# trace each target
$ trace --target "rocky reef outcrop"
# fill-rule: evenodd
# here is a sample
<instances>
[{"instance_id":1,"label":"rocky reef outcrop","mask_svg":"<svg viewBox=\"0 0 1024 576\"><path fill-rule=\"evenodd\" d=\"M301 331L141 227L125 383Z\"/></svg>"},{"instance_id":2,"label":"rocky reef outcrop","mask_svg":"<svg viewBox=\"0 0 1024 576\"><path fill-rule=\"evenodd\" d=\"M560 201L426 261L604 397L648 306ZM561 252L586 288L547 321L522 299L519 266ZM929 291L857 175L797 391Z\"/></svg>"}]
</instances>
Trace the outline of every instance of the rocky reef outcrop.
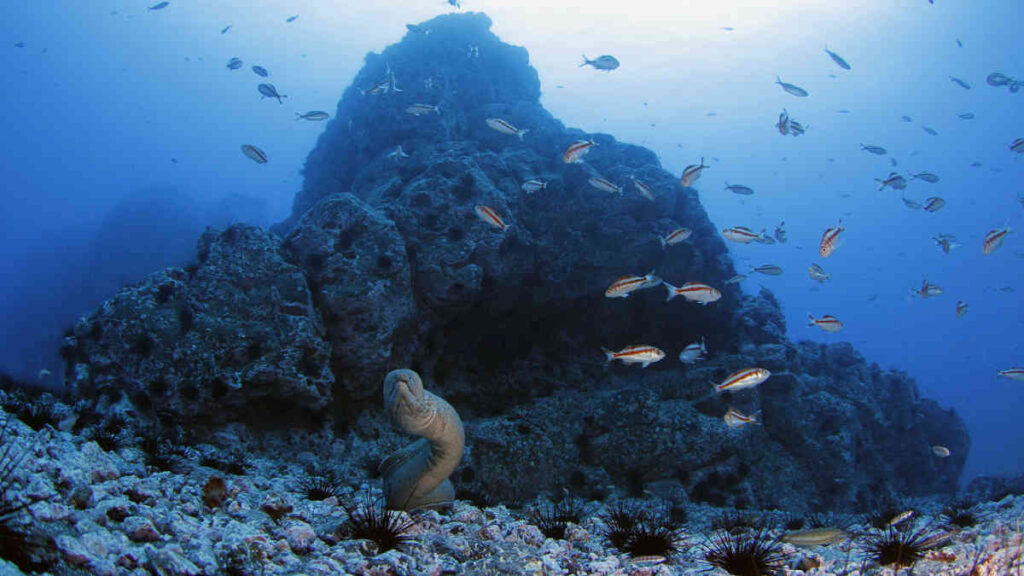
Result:
<instances>
[{"instance_id":1,"label":"rocky reef outcrop","mask_svg":"<svg viewBox=\"0 0 1024 576\"><path fill-rule=\"evenodd\" d=\"M523 499L562 485L596 494L610 485L635 492L654 491L672 499L741 507L852 508L892 493L919 494L954 491L970 442L960 417L918 396L913 379L868 364L848 344L789 343L779 305L768 291L749 297L725 280L736 274L724 243L691 188L683 188L649 150L565 127L540 106L540 82L525 50L499 41L483 14L458 14L426 21L381 54L369 54L306 163L304 188L296 197L293 214L270 234L239 226L203 235L195 270L170 269L120 293L77 327L67 346L70 381L84 395L121 393L134 412L147 403L206 424L252 419L260 407L274 406L277 421L303 422L329 409L338 430L396 447L400 441L384 427L379 388L387 371L408 366L422 375L425 385L449 401L466 422L467 458L455 473L456 493L495 501ZM671 283L705 282L722 290L723 298L706 306L666 298L664 287L636 292L627 298L605 298L604 291L617 277L652 272ZM647 368L608 366L599 350L643 343L662 347L668 358ZM763 366L774 375L757 390L714 396L709 383L747 366ZM762 414L762 425L729 430L721 418L729 407ZM684 346L704 338L711 358L694 366L674 358ZM565 163L561 155L573 141L592 138L596 144L581 163ZM476 205L493 207L510 226L500 232L475 216ZM688 242L665 248L658 239L679 226L693 230ZM499 118L529 132L522 139L491 129L486 119ZM616 195L592 186L592 178L604 178L622 188ZM521 185L529 179L544 179L546 188L530 194ZM950 448L951 458L937 458L929 448L938 443ZM634 178L653 188L653 200L639 193ZM183 328L182 310L189 310L191 327Z\"/></svg>"}]
</instances>

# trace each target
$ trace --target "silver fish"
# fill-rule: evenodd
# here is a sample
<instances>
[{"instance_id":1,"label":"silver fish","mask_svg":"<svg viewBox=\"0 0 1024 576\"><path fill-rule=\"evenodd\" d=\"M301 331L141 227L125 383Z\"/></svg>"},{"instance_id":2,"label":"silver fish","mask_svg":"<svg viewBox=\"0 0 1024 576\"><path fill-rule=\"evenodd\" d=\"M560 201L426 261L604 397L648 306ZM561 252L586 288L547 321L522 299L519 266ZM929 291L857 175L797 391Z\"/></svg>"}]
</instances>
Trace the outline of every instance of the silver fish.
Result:
<instances>
[{"instance_id":1,"label":"silver fish","mask_svg":"<svg viewBox=\"0 0 1024 576\"><path fill-rule=\"evenodd\" d=\"M936 183L940 180L938 176L929 172L920 172L920 173L913 175L911 179L918 179L928 183Z\"/></svg>"},{"instance_id":2,"label":"silver fish","mask_svg":"<svg viewBox=\"0 0 1024 576\"><path fill-rule=\"evenodd\" d=\"M945 206L945 200L939 197L931 197L926 199L923 207L925 211L932 213L936 212L941 209Z\"/></svg>"},{"instance_id":3,"label":"silver fish","mask_svg":"<svg viewBox=\"0 0 1024 576\"><path fill-rule=\"evenodd\" d=\"M901 116L901 119L906 122L911 123L909 122L913 122L913 119L909 116L903 115L905 116Z\"/></svg>"},{"instance_id":4,"label":"silver fish","mask_svg":"<svg viewBox=\"0 0 1024 576\"><path fill-rule=\"evenodd\" d=\"M816 264L812 264L809 268L809 274L812 279L819 282L819 283L823 283L831 278L831 274L825 272L821 266Z\"/></svg>"},{"instance_id":5,"label":"silver fish","mask_svg":"<svg viewBox=\"0 0 1024 576\"><path fill-rule=\"evenodd\" d=\"M907 197L902 197L902 201L907 208L914 209L921 209L923 208L922 204L910 199L906 198Z\"/></svg>"},{"instance_id":6,"label":"silver fish","mask_svg":"<svg viewBox=\"0 0 1024 576\"><path fill-rule=\"evenodd\" d=\"M329 118L329 113L322 111L309 111L303 114L296 113L296 120L301 119L312 121L321 121L325 120Z\"/></svg>"},{"instance_id":7,"label":"silver fish","mask_svg":"<svg viewBox=\"0 0 1024 576\"><path fill-rule=\"evenodd\" d=\"M262 97L272 98L276 98L279 102L279 103L283 103L282 98L287 97L286 95L280 95L277 91L276 87L272 84L268 83L262 83L258 85L258 91L261 93Z\"/></svg>"},{"instance_id":8,"label":"silver fish","mask_svg":"<svg viewBox=\"0 0 1024 576\"><path fill-rule=\"evenodd\" d=\"M777 241L781 244L787 243L787 233L784 227L784 221L778 225L774 231L774 236Z\"/></svg>"},{"instance_id":9,"label":"silver fish","mask_svg":"<svg viewBox=\"0 0 1024 576\"><path fill-rule=\"evenodd\" d=\"M731 185L726 181L726 189L736 194L741 195L753 195L754 191L750 188L746 186L742 185Z\"/></svg>"},{"instance_id":10,"label":"silver fish","mask_svg":"<svg viewBox=\"0 0 1024 576\"><path fill-rule=\"evenodd\" d=\"M834 62L840 67L846 70L850 70L851 68L849 64L840 56L834 52L829 49L826 44L825 51Z\"/></svg>"},{"instance_id":11,"label":"silver fish","mask_svg":"<svg viewBox=\"0 0 1024 576\"><path fill-rule=\"evenodd\" d=\"M407 153L404 152L400 144L396 149L388 154L388 158L396 160L400 160L410 157Z\"/></svg>"},{"instance_id":12,"label":"silver fish","mask_svg":"<svg viewBox=\"0 0 1024 576\"><path fill-rule=\"evenodd\" d=\"M695 342L688 345L683 349L679 355L679 360L685 364L693 364L700 360L704 360L703 354L707 354L707 350L703 336L700 342Z\"/></svg>"},{"instance_id":13,"label":"silver fish","mask_svg":"<svg viewBox=\"0 0 1024 576\"><path fill-rule=\"evenodd\" d=\"M793 84L783 82L780 77L777 76L776 84L780 85L784 91L792 95L799 97L808 97L808 92L802 88Z\"/></svg>"},{"instance_id":14,"label":"silver fish","mask_svg":"<svg viewBox=\"0 0 1024 576\"><path fill-rule=\"evenodd\" d=\"M754 238L754 241L763 244L768 245L772 245L776 244L776 239L766 233L766 230L762 230L761 234Z\"/></svg>"},{"instance_id":15,"label":"silver fish","mask_svg":"<svg viewBox=\"0 0 1024 576\"><path fill-rule=\"evenodd\" d=\"M593 60L588 59L584 53L583 58L584 62L578 66L581 67L589 65L596 69L609 72L616 69L620 66L620 62L615 57L608 55L603 55Z\"/></svg>"},{"instance_id":16,"label":"silver fish","mask_svg":"<svg viewBox=\"0 0 1024 576\"><path fill-rule=\"evenodd\" d=\"M877 155L883 155L887 154L887 150L882 147L874 145L865 145L861 144L861 149L870 153Z\"/></svg>"},{"instance_id":17,"label":"silver fish","mask_svg":"<svg viewBox=\"0 0 1024 576\"><path fill-rule=\"evenodd\" d=\"M802 135L805 131L805 127L797 121L790 119L790 132L794 137Z\"/></svg>"},{"instance_id":18,"label":"silver fish","mask_svg":"<svg viewBox=\"0 0 1024 576\"><path fill-rule=\"evenodd\" d=\"M247 144L240 146L243 154L258 164L265 164L268 160L266 153L262 150L255 146Z\"/></svg>"},{"instance_id":19,"label":"silver fish","mask_svg":"<svg viewBox=\"0 0 1024 576\"><path fill-rule=\"evenodd\" d=\"M968 112L964 113L958 114L958 117L965 120L970 120L975 118L975 114L971 112Z\"/></svg>"},{"instance_id":20,"label":"silver fish","mask_svg":"<svg viewBox=\"0 0 1024 576\"><path fill-rule=\"evenodd\" d=\"M950 76L950 80L961 87L967 90L968 90L972 89L970 85L964 81L958 78Z\"/></svg>"},{"instance_id":21,"label":"silver fish","mask_svg":"<svg viewBox=\"0 0 1024 576\"><path fill-rule=\"evenodd\" d=\"M152 11L159 10L166 8L169 4L169 2L167 1L163 1L149 7L148 10Z\"/></svg>"},{"instance_id":22,"label":"silver fish","mask_svg":"<svg viewBox=\"0 0 1024 576\"><path fill-rule=\"evenodd\" d=\"M770 264L767 264L755 267L751 267L751 272L757 272L765 275L774 276L779 276L783 274L782 268L776 265Z\"/></svg>"},{"instance_id":23,"label":"silver fish","mask_svg":"<svg viewBox=\"0 0 1024 576\"><path fill-rule=\"evenodd\" d=\"M732 284L736 284L741 282L747 278L747 276L742 274L738 274L726 280L724 284L728 285Z\"/></svg>"},{"instance_id":24,"label":"silver fish","mask_svg":"<svg viewBox=\"0 0 1024 576\"><path fill-rule=\"evenodd\" d=\"M229 70L236 70L242 68L243 62L239 57L232 57L228 62L226 66Z\"/></svg>"},{"instance_id":25,"label":"silver fish","mask_svg":"<svg viewBox=\"0 0 1024 576\"><path fill-rule=\"evenodd\" d=\"M419 103L410 105L406 108L406 112L414 116L420 116L433 113L436 114L440 114L439 106Z\"/></svg>"},{"instance_id":26,"label":"silver fish","mask_svg":"<svg viewBox=\"0 0 1024 576\"><path fill-rule=\"evenodd\" d=\"M926 126L922 126L922 129L927 133L931 135L936 136L938 135L938 132L931 128Z\"/></svg>"},{"instance_id":27,"label":"silver fish","mask_svg":"<svg viewBox=\"0 0 1024 576\"><path fill-rule=\"evenodd\" d=\"M268 77L269 73L264 67L257 65L250 67L254 73L259 76L264 77Z\"/></svg>"}]
</instances>

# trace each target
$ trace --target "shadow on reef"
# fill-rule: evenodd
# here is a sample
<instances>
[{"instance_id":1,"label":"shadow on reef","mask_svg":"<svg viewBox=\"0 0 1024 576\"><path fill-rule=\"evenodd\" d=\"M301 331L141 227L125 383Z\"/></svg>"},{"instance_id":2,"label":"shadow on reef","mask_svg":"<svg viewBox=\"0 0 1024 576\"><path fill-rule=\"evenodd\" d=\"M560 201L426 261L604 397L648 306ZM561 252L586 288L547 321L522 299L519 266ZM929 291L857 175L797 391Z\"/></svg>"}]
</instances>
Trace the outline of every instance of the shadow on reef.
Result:
<instances>
[{"instance_id":1,"label":"shadow on reef","mask_svg":"<svg viewBox=\"0 0 1024 576\"><path fill-rule=\"evenodd\" d=\"M865 506L884 493L954 492L970 443L960 417L919 396L907 375L870 366L847 344L790 343L778 303L768 291L749 297L725 281L736 273L722 239L701 206L696 192L662 169L654 153L607 136L567 129L539 104L540 83L524 49L500 42L481 13L437 17L380 54L370 54L305 163L305 181L290 218L269 233L241 224L201 237L196 265L155 274L120 293L76 327L65 348L68 379L78 392L108 408L146 419L186 419L196 430L253 420L253 408L273 409L276 422L319 426L328 415L339 431L395 445L398 438L384 427L378 388L391 369L411 367L465 418L468 455L454 477L460 490L502 500L523 499L569 482L654 492L677 501L691 500L738 507L835 508ZM722 289L722 299L707 306L666 299L665 287L639 291L626 298L605 298L604 291L618 276L653 272L674 286L697 280ZM662 347L668 357L646 369L605 365L601 350L642 343ZM747 365L769 369L774 375L756 390L714 397L710 384ZM732 430L721 419L729 407L763 414L763 425ZM688 367L675 359L681 348L704 337L710 359ZM565 164L561 155L572 142L592 138L597 143L581 163ZM492 207L510 226L499 232L474 215L478 204ZM664 249L658 239L680 226L694 232L687 242ZM529 130L522 139L489 128L489 117ZM623 192L614 195L590 185L595 176L617 183ZM642 179L655 191L653 201L637 193L632 178ZM416 115L406 111L414 104L438 105L439 111ZM932 444L946 445L954 456L941 460L930 453ZM521 183L539 177L547 188L528 194ZM368 93L383 78L400 89Z\"/></svg>"}]
</instances>

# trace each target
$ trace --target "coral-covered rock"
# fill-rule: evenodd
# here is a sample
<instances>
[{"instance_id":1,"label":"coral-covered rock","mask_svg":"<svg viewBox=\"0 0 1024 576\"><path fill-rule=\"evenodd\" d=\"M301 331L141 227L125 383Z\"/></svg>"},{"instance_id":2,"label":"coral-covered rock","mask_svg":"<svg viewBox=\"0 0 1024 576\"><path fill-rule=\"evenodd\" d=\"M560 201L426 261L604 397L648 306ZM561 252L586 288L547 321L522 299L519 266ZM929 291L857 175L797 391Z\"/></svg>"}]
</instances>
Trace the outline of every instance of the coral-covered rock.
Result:
<instances>
[{"instance_id":1,"label":"coral-covered rock","mask_svg":"<svg viewBox=\"0 0 1024 576\"><path fill-rule=\"evenodd\" d=\"M333 380L328 364L330 345L323 339L323 327L301 269L286 262L279 253L278 239L255 227L237 224L222 232L207 231L198 242L198 263L188 269L172 268L151 275L138 285L125 288L89 317L81 319L63 351L74 391L102 405L120 404L126 397L131 411L144 418L160 413L177 423L272 422L298 412L303 419L326 409Z\"/></svg>"}]
</instances>

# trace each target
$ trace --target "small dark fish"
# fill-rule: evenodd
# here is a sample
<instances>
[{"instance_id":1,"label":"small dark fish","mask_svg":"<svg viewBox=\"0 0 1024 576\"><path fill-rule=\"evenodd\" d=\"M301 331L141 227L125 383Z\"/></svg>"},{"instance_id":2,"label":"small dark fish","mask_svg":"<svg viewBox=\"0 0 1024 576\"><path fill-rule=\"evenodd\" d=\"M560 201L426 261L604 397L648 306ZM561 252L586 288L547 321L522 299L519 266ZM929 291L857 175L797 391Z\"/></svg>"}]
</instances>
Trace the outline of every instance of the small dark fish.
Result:
<instances>
[{"instance_id":1,"label":"small dark fish","mask_svg":"<svg viewBox=\"0 0 1024 576\"><path fill-rule=\"evenodd\" d=\"M265 164L268 160L266 153L253 145L246 144L241 146L241 150L245 156L251 159L258 164Z\"/></svg>"},{"instance_id":2,"label":"small dark fish","mask_svg":"<svg viewBox=\"0 0 1024 576\"><path fill-rule=\"evenodd\" d=\"M837 113L844 114L848 114L850 111L847 109L841 109L837 111Z\"/></svg>"},{"instance_id":3,"label":"small dark fish","mask_svg":"<svg viewBox=\"0 0 1024 576\"><path fill-rule=\"evenodd\" d=\"M162 1L148 8L149 11L160 10L165 8L169 5L169 1Z\"/></svg>"},{"instance_id":4,"label":"small dark fish","mask_svg":"<svg viewBox=\"0 0 1024 576\"><path fill-rule=\"evenodd\" d=\"M329 114L327 112L319 111L310 111L304 114L296 113L297 117L296 120L301 119L313 121L320 121L325 120L329 118Z\"/></svg>"},{"instance_id":5,"label":"small dark fish","mask_svg":"<svg viewBox=\"0 0 1024 576\"><path fill-rule=\"evenodd\" d=\"M926 126L922 126L922 129L927 133L931 135L936 136L938 135L938 132L931 128Z\"/></svg>"},{"instance_id":6,"label":"small dark fish","mask_svg":"<svg viewBox=\"0 0 1024 576\"><path fill-rule=\"evenodd\" d=\"M963 46L963 45L960 39L956 39L956 43L961 49Z\"/></svg>"},{"instance_id":7,"label":"small dark fish","mask_svg":"<svg viewBox=\"0 0 1024 576\"><path fill-rule=\"evenodd\" d=\"M173 163L177 164L178 162L179 161L175 158L173 157L169 160Z\"/></svg>"},{"instance_id":8,"label":"small dark fish","mask_svg":"<svg viewBox=\"0 0 1024 576\"><path fill-rule=\"evenodd\" d=\"M620 67L620 62L614 57L610 55L603 55L593 60L588 59L583 53L583 63L578 66L581 67L589 65L598 70L607 71L609 72Z\"/></svg>"},{"instance_id":9,"label":"small dark fish","mask_svg":"<svg viewBox=\"0 0 1024 576\"><path fill-rule=\"evenodd\" d=\"M877 155L883 155L887 154L887 150L883 147L872 145L865 145L861 144L862 150Z\"/></svg>"},{"instance_id":10,"label":"small dark fish","mask_svg":"<svg viewBox=\"0 0 1024 576\"><path fill-rule=\"evenodd\" d=\"M734 27L728 26L723 26L722 28L721 26L721 30L728 31L734 31Z\"/></svg>"},{"instance_id":11,"label":"small dark fish","mask_svg":"<svg viewBox=\"0 0 1024 576\"><path fill-rule=\"evenodd\" d=\"M975 161L970 164L970 167L975 167L975 168L983 166L982 165L982 163L978 161Z\"/></svg>"},{"instance_id":12,"label":"small dark fish","mask_svg":"<svg viewBox=\"0 0 1024 576\"><path fill-rule=\"evenodd\" d=\"M223 35L231 29L232 25L228 24L230 25L228 25L222 29L220 33Z\"/></svg>"},{"instance_id":13,"label":"small dark fish","mask_svg":"<svg viewBox=\"0 0 1024 576\"><path fill-rule=\"evenodd\" d=\"M257 65L250 67L254 73L259 76L264 77L268 77L269 73L264 67Z\"/></svg>"},{"instance_id":14,"label":"small dark fish","mask_svg":"<svg viewBox=\"0 0 1024 576\"><path fill-rule=\"evenodd\" d=\"M20 41L14 44L14 46L18 48L24 48L25 44L25 43Z\"/></svg>"},{"instance_id":15,"label":"small dark fish","mask_svg":"<svg viewBox=\"0 0 1024 576\"><path fill-rule=\"evenodd\" d=\"M910 116L904 115L905 116L901 116L901 119L906 122L911 123L909 122L913 122L913 120Z\"/></svg>"},{"instance_id":16,"label":"small dark fish","mask_svg":"<svg viewBox=\"0 0 1024 576\"><path fill-rule=\"evenodd\" d=\"M898 161L894 158L890 157L889 159L892 167L894 167L898 166Z\"/></svg>"},{"instance_id":17,"label":"small dark fish","mask_svg":"<svg viewBox=\"0 0 1024 576\"><path fill-rule=\"evenodd\" d=\"M950 80L963 88L967 90L968 90L972 89L970 85L964 81L958 78L950 76Z\"/></svg>"},{"instance_id":18,"label":"small dark fish","mask_svg":"<svg viewBox=\"0 0 1024 576\"><path fill-rule=\"evenodd\" d=\"M912 179L918 179L928 183L936 183L940 180L938 176L929 172L922 172L912 176Z\"/></svg>"},{"instance_id":19,"label":"small dark fish","mask_svg":"<svg viewBox=\"0 0 1024 576\"><path fill-rule=\"evenodd\" d=\"M286 20L286 23L290 23L295 21L299 16L300 15L294 15L290 17L289 16Z\"/></svg>"},{"instance_id":20,"label":"small dark fish","mask_svg":"<svg viewBox=\"0 0 1024 576\"><path fill-rule=\"evenodd\" d=\"M840 67L846 70L850 70L851 68L849 64L840 56L834 52L829 49L826 44L825 51L834 62Z\"/></svg>"},{"instance_id":21,"label":"small dark fish","mask_svg":"<svg viewBox=\"0 0 1024 576\"><path fill-rule=\"evenodd\" d=\"M287 97L286 95L281 95L277 92L276 87L272 84L266 83L262 83L258 85L258 90L263 97L272 98L278 99L279 103L283 103L282 98Z\"/></svg>"},{"instance_id":22,"label":"small dark fish","mask_svg":"<svg viewBox=\"0 0 1024 576\"><path fill-rule=\"evenodd\" d=\"M996 72L987 75L986 81L990 86L997 87L1004 86L1014 81L1013 79L1003 74Z\"/></svg>"},{"instance_id":23,"label":"small dark fish","mask_svg":"<svg viewBox=\"0 0 1024 576\"><path fill-rule=\"evenodd\" d=\"M239 57L232 57L228 62L226 66L229 70L236 70L242 68L243 62Z\"/></svg>"},{"instance_id":24,"label":"small dark fish","mask_svg":"<svg viewBox=\"0 0 1024 576\"><path fill-rule=\"evenodd\" d=\"M970 120L975 118L975 114L970 112L965 112L967 113L962 113L958 115L959 118L967 120Z\"/></svg>"},{"instance_id":25,"label":"small dark fish","mask_svg":"<svg viewBox=\"0 0 1024 576\"><path fill-rule=\"evenodd\" d=\"M741 195L753 195L754 191L750 188L746 186L742 185L730 185L726 181L726 189L736 194Z\"/></svg>"},{"instance_id":26,"label":"small dark fish","mask_svg":"<svg viewBox=\"0 0 1024 576\"><path fill-rule=\"evenodd\" d=\"M776 265L768 264L755 267L751 267L751 272L757 272L766 275L774 276L778 276L783 274L782 268Z\"/></svg>"},{"instance_id":27,"label":"small dark fish","mask_svg":"<svg viewBox=\"0 0 1024 576\"><path fill-rule=\"evenodd\" d=\"M793 84L782 82L780 77L777 76L776 84L780 85L784 91L792 95L799 97L808 97L808 92L802 88Z\"/></svg>"}]
</instances>

